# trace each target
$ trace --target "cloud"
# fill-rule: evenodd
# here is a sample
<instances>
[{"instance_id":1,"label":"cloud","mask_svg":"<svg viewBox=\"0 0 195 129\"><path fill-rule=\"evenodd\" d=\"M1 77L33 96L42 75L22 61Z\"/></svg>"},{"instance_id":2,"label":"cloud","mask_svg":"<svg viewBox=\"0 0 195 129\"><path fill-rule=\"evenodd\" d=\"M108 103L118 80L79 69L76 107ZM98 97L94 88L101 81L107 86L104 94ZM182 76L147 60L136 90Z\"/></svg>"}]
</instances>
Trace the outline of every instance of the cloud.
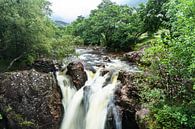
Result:
<instances>
[{"instance_id":1,"label":"cloud","mask_svg":"<svg viewBox=\"0 0 195 129\"><path fill-rule=\"evenodd\" d=\"M53 12L52 17L56 20L62 20L68 22L70 22L76 19L78 15L79 16L81 15L84 16L90 15L89 14L91 10L96 8L101 2L103 0L49 0L52 4L51 8ZM117 4L122 4L127 3L128 0L111 0L114 2L119 3Z\"/></svg>"},{"instance_id":2,"label":"cloud","mask_svg":"<svg viewBox=\"0 0 195 129\"><path fill-rule=\"evenodd\" d=\"M90 10L95 9L97 5L102 1L100 0L50 0L50 1L52 4L51 8L53 11L53 15L56 16L60 17L67 21L68 22L70 22L76 19L77 17L77 16L81 15L85 16L89 14Z\"/></svg>"}]
</instances>

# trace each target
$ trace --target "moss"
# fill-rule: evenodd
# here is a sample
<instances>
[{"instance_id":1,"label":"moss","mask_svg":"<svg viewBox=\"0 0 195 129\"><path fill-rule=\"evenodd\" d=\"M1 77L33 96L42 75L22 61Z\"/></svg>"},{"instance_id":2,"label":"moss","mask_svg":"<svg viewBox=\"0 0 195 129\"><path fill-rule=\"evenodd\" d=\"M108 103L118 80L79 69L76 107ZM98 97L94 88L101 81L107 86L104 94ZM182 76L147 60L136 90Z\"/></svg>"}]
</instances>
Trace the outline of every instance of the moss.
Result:
<instances>
[{"instance_id":1,"label":"moss","mask_svg":"<svg viewBox=\"0 0 195 129\"><path fill-rule=\"evenodd\" d=\"M3 118L3 117L0 113L0 120L4 119Z\"/></svg>"},{"instance_id":2,"label":"moss","mask_svg":"<svg viewBox=\"0 0 195 129\"><path fill-rule=\"evenodd\" d=\"M30 121L27 121L25 117L23 115L19 114L16 113L11 106L7 106L5 110L5 111L7 114L8 119L9 119L15 122L16 124L17 125L21 127L31 127L36 125L32 122ZM0 115L0 120L3 119L1 113Z\"/></svg>"},{"instance_id":3,"label":"moss","mask_svg":"<svg viewBox=\"0 0 195 129\"><path fill-rule=\"evenodd\" d=\"M7 113L11 111L12 111L12 107L11 106L7 106L6 110L4 111L7 112Z\"/></svg>"},{"instance_id":4,"label":"moss","mask_svg":"<svg viewBox=\"0 0 195 129\"><path fill-rule=\"evenodd\" d=\"M19 124L22 126L34 126L35 124L33 122L29 121L24 121Z\"/></svg>"},{"instance_id":5,"label":"moss","mask_svg":"<svg viewBox=\"0 0 195 129\"><path fill-rule=\"evenodd\" d=\"M13 119L15 119L17 121L23 121L23 119L22 115L18 114L14 114Z\"/></svg>"}]
</instances>

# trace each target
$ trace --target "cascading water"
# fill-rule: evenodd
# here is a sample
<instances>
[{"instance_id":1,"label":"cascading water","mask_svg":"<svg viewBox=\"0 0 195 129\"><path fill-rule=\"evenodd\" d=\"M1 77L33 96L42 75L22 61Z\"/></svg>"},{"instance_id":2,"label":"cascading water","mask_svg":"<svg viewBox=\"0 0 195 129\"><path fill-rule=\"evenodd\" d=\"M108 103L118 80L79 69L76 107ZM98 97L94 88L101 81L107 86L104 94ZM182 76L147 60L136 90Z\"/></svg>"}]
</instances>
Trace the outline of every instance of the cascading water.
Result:
<instances>
[{"instance_id":1,"label":"cascading water","mask_svg":"<svg viewBox=\"0 0 195 129\"><path fill-rule=\"evenodd\" d=\"M87 75L88 79L84 86L77 91L73 84L71 82L68 76L63 73L57 72L56 75L59 85L61 89L63 98L62 102L64 109L64 115L60 129L104 129L106 121L108 110L112 110L115 122L114 128L118 129L122 129L121 124L121 120L119 116L117 109L114 104L113 99L114 92L116 88L120 83L117 81L118 67L125 68L125 70L133 70L128 65L118 60L113 60L113 65L112 62L107 63L106 67L111 72L103 73L101 72L105 69L100 67L99 68L95 67L96 71L94 74L91 70L86 70ZM100 62L98 55L86 53L81 53L80 59L81 59L89 64L91 64L95 62L98 63ZM84 52L81 49L80 52Z\"/></svg>"},{"instance_id":2,"label":"cascading water","mask_svg":"<svg viewBox=\"0 0 195 129\"><path fill-rule=\"evenodd\" d=\"M77 92L76 89L70 82L67 76L65 76L59 73L57 73L57 79L62 91L63 99L62 101L63 103L65 114L60 129L104 129L104 126L106 121L108 105L111 100L112 99L115 87L119 84L117 81L117 75L109 75L109 73L108 73L103 76L101 76L101 70L103 69L99 69L94 76L91 72L87 70L88 76L88 80L85 85L85 86L80 89ZM109 77L112 76L111 78Z\"/></svg>"}]
</instances>

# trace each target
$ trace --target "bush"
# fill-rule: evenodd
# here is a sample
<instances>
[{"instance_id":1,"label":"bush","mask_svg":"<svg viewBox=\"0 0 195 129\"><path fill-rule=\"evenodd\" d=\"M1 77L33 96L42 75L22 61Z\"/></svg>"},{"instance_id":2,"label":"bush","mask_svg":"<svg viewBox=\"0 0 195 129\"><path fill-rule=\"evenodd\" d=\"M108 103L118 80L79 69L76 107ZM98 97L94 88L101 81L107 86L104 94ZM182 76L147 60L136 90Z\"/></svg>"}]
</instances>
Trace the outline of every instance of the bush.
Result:
<instances>
[{"instance_id":1,"label":"bush","mask_svg":"<svg viewBox=\"0 0 195 129\"><path fill-rule=\"evenodd\" d=\"M100 45L104 46L108 49L114 51L129 51L131 47L136 41L138 38L139 33L141 33L142 22L140 19L136 10L126 5L118 5L115 3L113 3L109 0L103 0L103 2L99 5L97 9L91 11L91 13L88 18L85 18L80 16L76 21L72 23L73 33L73 35L82 37L83 38L85 45Z\"/></svg>"},{"instance_id":2,"label":"bush","mask_svg":"<svg viewBox=\"0 0 195 129\"><path fill-rule=\"evenodd\" d=\"M195 128L195 119L194 115L195 109L195 102L194 104L195 96L195 92L193 88L194 84L195 66L195 28L195 5L194 1L175 0L171 0L168 4L167 16L170 20L169 21L170 29L169 33L165 33L160 39L153 43L146 53L145 60L148 60L152 63L148 71L153 74L148 78L148 89L142 94L146 97L150 109L151 113L149 121L154 121L156 128L163 128L167 129L174 128L180 129L181 128L188 128L190 129ZM160 91L159 97L157 99L155 94L153 94L154 90ZM151 127L155 128L154 126Z\"/></svg>"},{"instance_id":3,"label":"bush","mask_svg":"<svg viewBox=\"0 0 195 129\"><path fill-rule=\"evenodd\" d=\"M72 46L74 43L83 42L79 39L69 35L61 36L65 33L55 26L55 25L48 16L49 16L51 12L49 8L49 2L45 0L35 0L31 1L27 0L16 0L12 1L2 0L0 2L0 11L1 9L0 18L1 16L0 23L0 71L4 71L11 70L12 66L18 68L25 65L30 64L35 60L41 58L53 58L57 59L67 55L73 52L73 48Z\"/></svg>"}]
</instances>

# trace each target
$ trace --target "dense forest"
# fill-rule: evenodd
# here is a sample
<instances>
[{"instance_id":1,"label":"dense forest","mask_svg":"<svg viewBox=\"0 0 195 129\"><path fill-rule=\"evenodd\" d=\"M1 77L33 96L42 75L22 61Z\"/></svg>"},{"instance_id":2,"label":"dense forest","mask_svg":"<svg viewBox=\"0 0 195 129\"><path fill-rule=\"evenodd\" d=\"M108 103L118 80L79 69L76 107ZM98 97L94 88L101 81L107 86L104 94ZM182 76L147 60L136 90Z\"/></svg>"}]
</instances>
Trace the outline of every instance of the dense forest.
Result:
<instances>
[{"instance_id":1,"label":"dense forest","mask_svg":"<svg viewBox=\"0 0 195 129\"><path fill-rule=\"evenodd\" d=\"M3 72L25 68L36 60L41 58L62 59L66 56L73 55L75 46L99 46L104 47L109 51L119 52L121 51L126 52L145 47L144 55L141 60L147 65L140 64L140 68L147 74L145 78L140 78L137 85L142 88L141 92L142 104L150 109L150 114L145 118L148 122L151 129L191 129L195 128L195 56L195 0L150 0L145 4L141 4L137 7L131 7L127 5L118 5L108 0L103 0L101 4L96 9L92 10L88 17L79 16L75 21L63 27L56 25L54 21L49 17L52 13L49 2L45 0L0 0L0 71Z\"/></svg>"},{"instance_id":2,"label":"dense forest","mask_svg":"<svg viewBox=\"0 0 195 129\"><path fill-rule=\"evenodd\" d=\"M16 68L30 64L36 59L47 57L55 59L56 58L61 58L73 52L74 48L72 47L74 43L77 39L73 40L73 36L69 34L65 34L63 30L60 30L48 16L52 13L49 7L50 3L44 0L31 0L33 1L25 0L12 0L14 1L0 0L0 8L1 12L0 17L1 17L0 22L0 67L1 65L0 71L6 71L14 67Z\"/></svg>"}]
</instances>

